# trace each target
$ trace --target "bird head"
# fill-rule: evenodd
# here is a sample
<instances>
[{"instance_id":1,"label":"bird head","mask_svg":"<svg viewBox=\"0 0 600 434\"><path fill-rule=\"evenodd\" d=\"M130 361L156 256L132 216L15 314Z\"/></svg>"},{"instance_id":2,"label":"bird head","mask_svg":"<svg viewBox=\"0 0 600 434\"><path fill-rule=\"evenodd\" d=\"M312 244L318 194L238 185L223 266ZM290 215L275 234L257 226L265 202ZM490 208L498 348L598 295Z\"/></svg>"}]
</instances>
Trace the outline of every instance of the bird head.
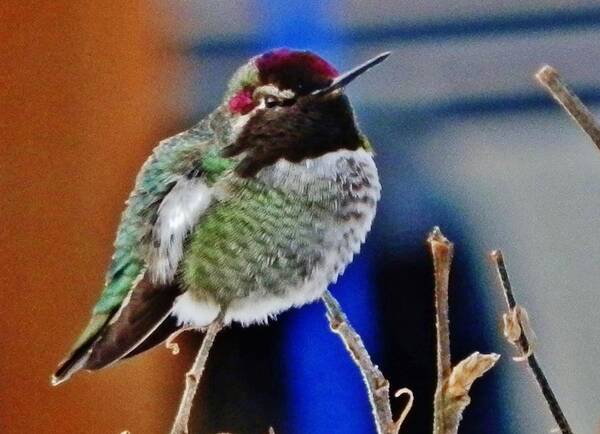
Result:
<instances>
[{"instance_id":1,"label":"bird head","mask_svg":"<svg viewBox=\"0 0 600 434\"><path fill-rule=\"evenodd\" d=\"M383 53L341 75L330 63L310 51L298 51L282 48L254 57L238 69L230 81L226 95L219 111L228 122L226 145L222 153L227 157L241 157L235 172L244 177L254 176L260 169L282 159L297 163L309 158L314 158L342 149L356 150L362 147L368 147L368 143L358 129L350 103L344 92L345 86L370 68L383 61L390 53Z\"/></svg>"}]
</instances>

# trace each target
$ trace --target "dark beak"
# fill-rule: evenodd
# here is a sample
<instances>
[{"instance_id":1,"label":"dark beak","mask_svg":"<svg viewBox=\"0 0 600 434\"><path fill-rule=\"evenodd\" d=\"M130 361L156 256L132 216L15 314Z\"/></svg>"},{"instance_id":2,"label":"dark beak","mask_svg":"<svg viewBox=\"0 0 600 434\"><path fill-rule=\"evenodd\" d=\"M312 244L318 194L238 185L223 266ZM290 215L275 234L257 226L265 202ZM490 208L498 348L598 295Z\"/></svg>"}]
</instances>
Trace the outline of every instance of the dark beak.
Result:
<instances>
[{"instance_id":1,"label":"dark beak","mask_svg":"<svg viewBox=\"0 0 600 434\"><path fill-rule=\"evenodd\" d=\"M332 83L326 87L315 91L310 95L318 96L325 95L344 87L362 74L376 65L384 61L392 52L384 52L356 67L349 71L342 74L334 79Z\"/></svg>"}]
</instances>

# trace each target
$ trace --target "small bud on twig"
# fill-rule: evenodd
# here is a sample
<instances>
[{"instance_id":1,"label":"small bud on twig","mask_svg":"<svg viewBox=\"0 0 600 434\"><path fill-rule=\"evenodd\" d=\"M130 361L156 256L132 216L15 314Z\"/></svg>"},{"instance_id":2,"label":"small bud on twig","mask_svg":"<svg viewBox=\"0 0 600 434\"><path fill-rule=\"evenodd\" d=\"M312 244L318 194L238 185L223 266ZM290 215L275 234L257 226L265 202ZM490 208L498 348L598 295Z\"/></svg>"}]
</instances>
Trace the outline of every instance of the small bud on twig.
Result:
<instances>
[{"instance_id":1,"label":"small bud on twig","mask_svg":"<svg viewBox=\"0 0 600 434\"><path fill-rule=\"evenodd\" d=\"M517 303L515 298L502 253L499 249L490 253L490 257L495 265L499 282L504 295L508 312L503 317L505 324L505 328L504 333L508 341L519 349L521 356L514 360L526 360L535 379L562 434L573 434L568 422L533 351L533 349L530 339L534 336L529 325L529 318L524 308L520 307Z\"/></svg>"},{"instance_id":2,"label":"small bud on twig","mask_svg":"<svg viewBox=\"0 0 600 434\"><path fill-rule=\"evenodd\" d=\"M504 313L502 317L504 326L503 333L507 341L511 343L518 348L521 353L521 356L514 356L512 360L519 362L527 360L527 358L533 354L535 339L535 334L530 325L529 316L525 308L517 304L514 308L510 309L508 313ZM526 351L519 343L522 336L525 336L528 344Z\"/></svg>"}]
</instances>

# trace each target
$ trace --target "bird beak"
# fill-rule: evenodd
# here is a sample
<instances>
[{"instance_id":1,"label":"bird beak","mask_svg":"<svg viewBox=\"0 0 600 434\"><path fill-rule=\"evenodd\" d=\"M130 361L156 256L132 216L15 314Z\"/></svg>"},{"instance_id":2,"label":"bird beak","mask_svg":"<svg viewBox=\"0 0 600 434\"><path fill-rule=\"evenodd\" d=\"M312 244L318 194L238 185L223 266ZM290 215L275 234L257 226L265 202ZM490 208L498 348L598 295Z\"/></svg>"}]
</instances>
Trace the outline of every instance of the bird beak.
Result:
<instances>
[{"instance_id":1,"label":"bird beak","mask_svg":"<svg viewBox=\"0 0 600 434\"><path fill-rule=\"evenodd\" d=\"M319 96L326 95L336 90L344 87L362 74L376 65L384 61L392 52L383 52L358 66L336 77L327 87L316 90L310 95Z\"/></svg>"}]
</instances>

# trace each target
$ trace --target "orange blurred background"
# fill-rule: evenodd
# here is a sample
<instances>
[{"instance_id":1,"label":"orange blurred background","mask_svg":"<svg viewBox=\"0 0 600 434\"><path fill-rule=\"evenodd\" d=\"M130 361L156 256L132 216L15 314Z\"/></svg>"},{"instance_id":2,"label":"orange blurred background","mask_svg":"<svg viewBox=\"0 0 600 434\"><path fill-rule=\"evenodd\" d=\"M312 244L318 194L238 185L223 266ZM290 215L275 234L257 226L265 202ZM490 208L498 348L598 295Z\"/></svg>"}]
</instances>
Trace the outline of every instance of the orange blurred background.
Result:
<instances>
[{"instance_id":1,"label":"orange blurred background","mask_svg":"<svg viewBox=\"0 0 600 434\"><path fill-rule=\"evenodd\" d=\"M184 98L175 91L189 85L189 68L168 31L169 14L142 0L93 3L55 0L51 2L4 1L0 6L2 48L0 52L0 179L2 312L0 316L2 353L0 399L0 432L5 433L117 433L126 429L135 434L166 432L174 414L179 388L172 376L184 373L187 356L174 359L164 348L95 375L80 375L61 387L51 388L48 378L83 326L101 287L119 215L138 168L158 140L183 128L183 114L192 111Z\"/></svg>"}]
</instances>

